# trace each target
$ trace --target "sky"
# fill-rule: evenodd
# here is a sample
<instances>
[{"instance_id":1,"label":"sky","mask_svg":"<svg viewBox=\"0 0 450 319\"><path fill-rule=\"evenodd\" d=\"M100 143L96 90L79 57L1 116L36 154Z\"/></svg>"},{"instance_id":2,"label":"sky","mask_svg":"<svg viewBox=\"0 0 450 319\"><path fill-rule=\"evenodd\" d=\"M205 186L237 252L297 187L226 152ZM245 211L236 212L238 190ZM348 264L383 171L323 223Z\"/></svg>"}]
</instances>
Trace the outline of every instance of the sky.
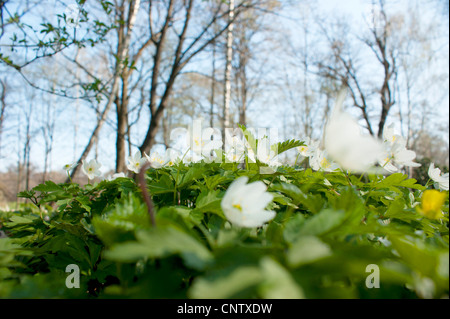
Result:
<instances>
[{"instance_id":1,"label":"sky","mask_svg":"<svg viewBox=\"0 0 450 319\"><path fill-rule=\"evenodd\" d=\"M72 101L68 101L67 104L58 104L57 121L58 128L54 143L55 147L51 160L51 170L62 170L62 166L73 161L79 157L82 150L87 142L87 137L95 125L89 119L92 115L92 111L81 105L77 113ZM338 12L347 15L357 23L362 23L363 13L370 12L371 4L371 0L348 0L344 1L330 0L320 0L318 5L321 10L328 12L332 15ZM113 169L115 156L115 138L113 128L107 125L103 129L97 151L99 162L103 164L103 172ZM267 108L262 111L258 108L249 111L249 116L253 123L258 123L258 127L274 127L282 131L284 123L283 118L272 112L281 106L275 104L272 108ZM32 146L32 161L37 167L38 171L43 169L44 145L42 138L34 138ZM9 150L14 149L18 145L12 145L11 148L5 151L12 155L8 155L4 158L0 158L1 163L0 170L5 170L9 165L13 165L17 163L17 156L14 152ZM74 145L74 133L71 122L76 118L78 122L78 140L76 145ZM448 109L442 109L442 120L448 122ZM406 3L404 0L394 1L394 5L401 6ZM144 134L144 128L138 128L136 133ZM93 150L87 159L93 158L95 150ZM284 22L289 29L290 22ZM26 88L25 91L29 92L32 88ZM31 97L23 96L24 100ZM4 156L5 150L2 150L2 156ZM133 153L138 149L133 148ZM33 159L40 159L35 162ZM270 96L266 98L270 101ZM73 153L75 148L76 154Z\"/></svg>"}]
</instances>

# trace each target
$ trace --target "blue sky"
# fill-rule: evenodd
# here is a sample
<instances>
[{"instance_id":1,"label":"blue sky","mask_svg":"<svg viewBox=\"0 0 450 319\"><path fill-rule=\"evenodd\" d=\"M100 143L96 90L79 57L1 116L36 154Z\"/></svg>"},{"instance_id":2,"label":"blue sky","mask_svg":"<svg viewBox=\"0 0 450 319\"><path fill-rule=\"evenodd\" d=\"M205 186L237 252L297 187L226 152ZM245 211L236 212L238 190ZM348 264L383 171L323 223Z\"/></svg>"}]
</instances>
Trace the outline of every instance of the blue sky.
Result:
<instances>
[{"instance_id":1,"label":"blue sky","mask_svg":"<svg viewBox=\"0 0 450 319\"><path fill-rule=\"evenodd\" d=\"M57 125L58 131L55 137L55 148L52 158L52 170L60 170L63 165L78 158L87 141L87 137L94 125L89 119L93 114L87 107L81 106L78 115L75 113L74 105L72 101L67 101L67 104L58 104L59 112ZM319 7L321 11L329 12L331 17L338 12L345 15L357 24L363 22L362 18L364 13L370 12L372 0L348 0L344 1L330 0L319 0L318 2L310 1ZM273 127L278 128L282 133L283 123L283 118L276 114L278 108L282 107L268 97L266 101L260 101L256 104L263 105L268 101L276 103L268 110L256 107L248 113L250 118L261 127ZM115 150L115 136L113 130L109 127L105 125L98 148L99 161L104 164L103 172L114 168ZM32 162L37 165L38 169L43 169L43 143L42 138L36 138L33 143L32 148L32 159L38 159ZM13 150L18 146L13 144L10 150L2 150L2 155L6 153L14 155L2 159L2 169L6 168L9 164L15 164L17 161L17 156ZM73 128L69 127L69 123L77 115L79 122L79 128L77 146L77 154L73 154L74 145L73 144ZM442 110L437 111L443 115L441 118L448 123L448 94L447 97L447 102L441 105ZM404 7L408 2L404 0L392 1L394 7L400 8ZM144 134L144 128L138 128L140 135ZM90 159L95 155L93 150L87 158ZM297 17L298 11L291 14ZM301 136L292 136L291 138L298 138ZM25 88L26 92L33 89ZM287 26L291 23L284 22Z\"/></svg>"}]
</instances>

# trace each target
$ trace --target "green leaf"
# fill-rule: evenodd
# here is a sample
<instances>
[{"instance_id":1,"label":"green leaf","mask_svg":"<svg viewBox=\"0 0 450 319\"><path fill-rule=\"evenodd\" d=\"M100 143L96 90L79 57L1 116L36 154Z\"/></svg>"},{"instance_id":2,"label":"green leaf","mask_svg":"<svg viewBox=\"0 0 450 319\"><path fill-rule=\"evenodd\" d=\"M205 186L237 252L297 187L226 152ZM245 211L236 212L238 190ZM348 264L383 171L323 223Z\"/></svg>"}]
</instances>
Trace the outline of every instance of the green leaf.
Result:
<instances>
[{"instance_id":1,"label":"green leaf","mask_svg":"<svg viewBox=\"0 0 450 319\"><path fill-rule=\"evenodd\" d=\"M298 267L304 264L310 263L322 258L330 256L332 253L332 251L328 245L322 242L319 238L312 236L302 236L295 241L289 249L287 253L287 258L288 264L292 267Z\"/></svg>"},{"instance_id":2,"label":"green leaf","mask_svg":"<svg viewBox=\"0 0 450 319\"><path fill-rule=\"evenodd\" d=\"M258 290L263 299L301 299L305 298L303 290L294 279L290 273L279 263L272 258L268 257L264 257L261 261L261 267L265 279L259 286Z\"/></svg>"},{"instance_id":3,"label":"green leaf","mask_svg":"<svg viewBox=\"0 0 450 319\"><path fill-rule=\"evenodd\" d=\"M433 278L438 274L441 254L448 254L448 251L442 250L427 244L420 240L407 237L390 236L390 240L392 243L393 247L406 262L415 270L419 271L422 275Z\"/></svg>"},{"instance_id":4,"label":"green leaf","mask_svg":"<svg viewBox=\"0 0 450 319\"><path fill-rule=\"evenodd\" d=\"M198 278L193 282L192 286L188 292L189 298L200 299L224 299L233 298L238 294L243 291L256 286L263 280L264 276L259 267L253 266L242 266L227 273L225 273L220 276L216 276L211 278Z\"/></svg>"},{"instance_id":5,"label":"green leaf","mask_svg":"<svg viewBox=\"0 0 450 319\"><path fill-rule=\"evenodd\" d=\"M17 196L17 197L24 198L29 198L27 199L33 198L36 193L34 190L29 190L31 191L23 191L18 193Z\"/></svg>"},{"instance_id":6,"label":"green leaf","mask_svg":"<svg viewBox=\"0 0 450 319\"><path fill-rule=\"evenodd\" d=\"M196 210L205 213L209 212L214 213L224 218L224 216L221 207L221 202L223 195L224 192L217 190L215 191L205 191L201 193L198 197L196 201Z\"/></svg>"},{"instance_id":7,"label":"green leaf","mask_svg":"<svg viewBox=\"0 0 450 319\"><path fill-rule=\"evenodd\" d=\"M391 175L390 175L378 182L373 182L373 187L377 188L375 189L388 188L398 193L402 192L396 187L416 188L415 189L423 190L426 188L423 186L415 183L418 181L414 179L408 179L407 180L408 176L402 173L395 173Z\"/></svg>"},{"instance_id":8,"label":"green leaf","mask_svg":"<svg viewBox=\"0 0 450 319\"><path fill-rule=\"evenodd\" d=\"M47 181L43 184L41 184L33 188L35 191L46 192L50 193L53 192L59 191L63 191L63 188L55 183L51 181Z\"/></svg>"},{"instance_id":9,"label":"green leaf","mask_svg":"<svg viewBox=\"0 0 450 319\"><path fill-rule=\"evenodd\" d=\"M293 140L288 140L284 142L280 142L271 146L271 149L279 155L291 149L305 145L303 141L292 139Z\"/></svg>"},{"instance_id":10,"label":"green leaf","mask_svg":"<svg viewBox=\"0 0 450 319\"><path fill-rule=\"evenodd\" d=\"M292 199L294 205L302 205L308 210L313 213L318 213L322 208L324 204L322 197L319 195L311 194L307 194L309 195L304 194L300 188L293 184L283 182L275 184L270 187L269 191L278 191L286 195Z\"/></svg>"},{"instance_id":11,"label":"green leaf","mask_svg":"<svg viewBox=\"0 0 450 319\"><path fill-rule=\"evenodd\" d=\"M305 221L301 227L298 231L298 235L322 235L332 230L340 225L344 220L346 216L345 212L341 210L325 209L319 213L308 218Z\"/></svg>"},{"instance_id":12,"label":"green leaf","mask_svg":"<svg viewBox=\"0 0 450 319\"><path fill-rule=\"evenodd\" d=\"M78 196L77 198L76 196L76 201L81 204L79 205L86 210L88 212L92 211L91 210L91 206L90 208L91 202L88 196Z\"/></svg>"},{"instance_id":13,"label":"green leaf","mask_svg":"<svg viewBox=\"0 0 450 319\"><path fill-rule=\"evenodd\" d=\"M15 215L9 218L10 222L4 224L9 227L12 227L19 224L28 224L33 223L36 218L30 217L23 217Z\"/></svg>"},{"instance_id":14,"label":"green leaf","mask_svg":"<svg viewBox=\"0 0 450 319\"><path fill-rule=\"evenodd\" d=\"M196 163L189 167L189 168L187 172L182 175L181 180L178 184L178 182L177 188L184 188L189 185L195 182L195 180L199 179L203 177L203 175L207 169L205 165L197 163Z\"/></svg>"},{"instance_id":15,"label":"green leaf","mask_svg":"<svg viewBox=\"0 0 450 319\"><path fill-rule=\"evenodd\" d=\"M257 140L251 131L247 130L247 129L244 125L238 124L239 128L242 130L244 137L247 141L250 148L254 150L257 150Z\"/></svg>"},{"instance_id":16,"label":"green leaf","mask_svg":"<svg viewBox=\"0 0 450 319\"><path fill-rule=\"evenodd\" d=\"M162 175L158 182L149 182L148 185L149 190L152 195L162 194L169 193L173 193L175 189L175 186L172 179L167 175Z\"/></svg>"},{"instance_id":17,"label":"green leaf","mask_svg":"<svg viewBox=\"0 0 450 319\"><path fill-rule=\"evenodd\" d=\"M115 245L105 252L105 257L114 261L127 262L137 261L143 258L163 258L175 254L180 254L188 266L197 269L201 269L212 260L212 256L208 249L193 237L187 234L177 227L173 225L158 225L158 227L147 230L140 231L136 234L137 240Z\"/></svg>"}]
</instances>

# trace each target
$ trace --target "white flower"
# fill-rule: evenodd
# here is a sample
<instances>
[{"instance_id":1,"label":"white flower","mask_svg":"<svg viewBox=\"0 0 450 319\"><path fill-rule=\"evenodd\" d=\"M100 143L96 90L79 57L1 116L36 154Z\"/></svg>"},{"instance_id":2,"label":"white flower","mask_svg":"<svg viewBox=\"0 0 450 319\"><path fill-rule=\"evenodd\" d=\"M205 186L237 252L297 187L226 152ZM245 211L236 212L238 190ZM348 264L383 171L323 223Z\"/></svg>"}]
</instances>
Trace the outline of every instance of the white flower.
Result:
<instances>
[{"instance_id":1,"label":"white flower","mask_svg":"<svg viewBox=\"0 0 450 319\"><path fill-rule=\"evenodd\" d=\"M380 156L378 160L379 164L386 170L392 173L398 171L399 168L396 166L400 166L418 167L422 165L413 161L415 160L417 154L414 151L406 149L406 141L402 136L397 136L394 141L385 140L383 144L384 149Z\"/></svg>"},{"instance_id":2,"label":"white flower","mask_svg":"<svg viewBox=\"0 0 450 319\"><path fill-rule=\"evenodd\" d=\"M384 128L383 133L383 151L378 159L378 163L387 171L391 173L397 172L400 167L404 166L417 167L421 166L421 164L414 162L416 155L415 151L407 150L406 146L407 142L405 138L401 136L394 133L394 128L392 124Z\"/></svg>"},{"instance_id":3,"label":"white flower","mask_svg":"<svg viewBox=\"0 0 450 319\"><path fill-rule=\"evenodd\" d=\"M64 165L63 167L63 171L64 170L68 172L78 165L77 162L72 162L74 163Z\"/></svg>"},{"instance_id":4,"label":"white flower","mask_svg":"<svg viewBox=\"0 0 450 319\"><path fill-rule=\"evenodd\" d=\"M145 163L146 162L146 158L143 158L141 155L140 151L137 151L134 156L129 156L128 159L128 163L127 168L132 171L138 174L141 168Z\"/></svg>"},{"instance_id":5,"label":"white flower","mask_svg":"<svg viewBox=\"0 0 450 319\"><path fill-rule=\"evenodd\" d=\"M305 145L304 145L297 147L297 149L301 155L305 157L309 157L313 155L315 151L319 146L319 141L314 141L309 138L307 136L304 142Z\"/></svg>"},{"instance_id":6,"label":"white flower","mask_svg":"<svg viewBox=\"0 0 450 319\"><path fill-rule=\"evenodd\" d=\"M325 151L319 150L321 149L316 149L316 150L313 155L309 158L309 162L312 169L316 171L322 170L327 172L331 172L337 169L339 169L339 165L331 160Z\"/></svg>"},{"instance_id":7,"label":"white flower","mask_svg":"<svg viewBox=\"0 0 450 319\"><path fill-rule=\"evenodd\" d=\"M267 138L263 138L258 140L257 149L257 157L259 161L271 167L275 167L280 166L280 162L278 160L278 155L270 146L269 142Z\"/></svg>"},{"instance_id":8,"label":"white flower","mask_svg":"<svg viewBox=\"0 0 450 319\"><path fill-rule=\"evenodd\" d=\"M147 159L150 163L153 168L160 168L164 166L166 162L164 157L160 155L157 151L154 151L149 157L145 152L144 154Z\"/></svg>"},{"instance_id":9,"label":"white flower","mask_svg":"<svg viewBox=\"0 0 450 319\"><path fill-rule=\"evenodd\" d=\"M181 161L181 158L182 154L174 149L170 148L168 148L165 153L164 159L165 165L170 166L172 166Z\"/></svg>"},{"instance_id":10,"label":"white flower","mask_svg":"<svg viewBox=\"0 0 450 319\"><path fill-rule=\"evenodd\" d=\"M111 176L108 177L108 181L112 181L116 179L117 178L119 178L126 177L125 173L121 172L120 173L116 173Z\"/></svg>"},{"instance_id":11,"label":"white flower","mask_svg":"<svg viewBox=\"0 0 450 319\"><path fill-rule=\"evenodd\" d=\"M389 156L388 152L384 152L380 157L378 163L379 161L379 165L387 171L391 173L394 173L398 171L398 168L392 164L391 159L393 159Z\"/></svg>"},{"instance_id":12,"label":"white flower","mask_svg":"<svg viewBox=\"0 0 450 319\"><path fill-rule=\"evenodd\" d=\"M191 150L195 152L196 154L201 155L209 156L212 150L218 149L222 147L221 134L219 130L211 128L206 128L201 131L194 128L195 129L190 129L186 135L186 141Z\"/></svg>"},{"instance_id":13,"label":"white flower","mask_svg":"<svg viewBox=\"0 0 450 319\"><path fill-rule=\"evenodd\" d=\"M82 170L85 175L87 175L89 180L93 180L96 176L101 176L102 173L101 172L99 169L102 165L95 160L96 159L92 159L88 162L82 161Z\"/></svg>"},{"instance_id":14,"label":"white flower","mask_svg":"<svg viewBox=\"0 0 450 319\"><path fill-rule=\"evenodd\" d=\"M391 124L383 129L383 136L384 142L386 142L392 145L399 142L406 145L406 140L401 136L394 133L394 124Z\"/></svg>"},{"instance_id":15,"label":"white flower","mask_svg":"<svg viewBox=\"0 0 450 319\"><path fill-rule=\"evenodd\" d=\"M267 192L265 184L261 181L259 181L248 184L248 177L244 176L235 180L229 187L224 197L221 202L221 206L226 218L233 224L240 227L245 227L249 228L262 226L262 225L275 217L276 213L272 211L265 210L266 206L273 200L273 195Z\"/></svg>"},{"instance_id":16,"label":"white flower","mask_svg":"<svg viewBox=\"0 0 450 319\"><path fill-rule=\"evenodd\" d=\"M234 148L232 148L225 153L226 158L229 162L236 163L241 162L244 160L245 150Z\"/></svg>"},{"instance_id":17,"label":"white flower","mask_svg":"<svg viewBox=\"0 0 450 319\"><path fill-rule=\"evenodd\" d=\"M199 163L203 158L201 156L194 152L188 152L183 158L183 163L187 164L194 163Z\"/></svg>"},{"instance_id":18,"label":"white flower","mask_svg":"<svg viewBox=\"0 0 450 319\"><path fill-rule=\"evenodd\" d=\"M150 163L153 168L160 168L164 166L172 166L182 161L182 154L178 151L174 149L170 148L168 148L165 152L163 157L158 151L153 152L150 157L144 153L145 156ZM186 158L189 156L186 156L183 160L183 162L186 162Z\"/></svg>"},{"instance_id":19,"label":"white flower","mask_svg":"<svg viewBox=\"0 0 450 319\"><path fill-rule=\"evenodd\" d=\"M436 183L438 183L439 187L439 189L448 190L449 190L449 173L448 173L441 175L441 172L439 168L435 168L434 163L431 163L429 167L428 174L431 179Z\"/></svg>"},{"instance_id":20,"label":"white flower","mask_svg":"<svg viewBox=\"0 0 450 319\"><path fill-rule=\"evenodd\" d=\"M338 98L336 105L327 123L324 134L324 147L331 159L337 162L342 169L348 170L357 173L362 173L366 172L376 164L383 150L381 141L369 135L365 135L361 134L361 128L355 119L349 114L342 111L342 106L345 96L342 92Z\"/></svg>"},{"instance_id":21,"label":"white flower","mask_svg":"<svg viewBox=\"0 0 450 319\"><path fill-rule=\"evenodd\" d=\"M246 150L246 146L245 139L240 137L236 135L231 135L231 134L227 129L225 132L225 155L226 159L230 162L236 163L237 162L243 162Z\"/></svg>"},{"instance_id":22,"label":"white flower","mask_svg":"<svg viewBox=\"0 0 450 319\"><path fill-rule=\"evenodd\" d=\"M227 130L225 132L225 150L232 149L236 149L242 151L246 150L246 139L237 135L232 135L232 133Z\"/></svg>"}]
</instances>

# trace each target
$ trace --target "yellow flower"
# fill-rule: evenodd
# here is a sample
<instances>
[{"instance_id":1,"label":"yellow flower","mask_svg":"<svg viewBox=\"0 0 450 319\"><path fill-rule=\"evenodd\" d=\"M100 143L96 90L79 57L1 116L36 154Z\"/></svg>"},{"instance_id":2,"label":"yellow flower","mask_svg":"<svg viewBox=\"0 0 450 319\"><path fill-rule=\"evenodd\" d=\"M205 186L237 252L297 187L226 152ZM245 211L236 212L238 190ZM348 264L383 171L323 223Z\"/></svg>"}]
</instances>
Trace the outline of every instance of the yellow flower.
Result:
<instances>
[{"instance_id":1,"label":"yellow flower","mask_svg":"<svg viewBox=\"0 0 450 319\"><path fill-rule=\"evenodd\" d=\"M439 219L443 217L443 212L442 214L441 208L445 201L447 195L437 190L425 190L422 196L422 204L420 208L419 207L419 212L425 216L431 219Z\"/></svg>"}]
</instances>

